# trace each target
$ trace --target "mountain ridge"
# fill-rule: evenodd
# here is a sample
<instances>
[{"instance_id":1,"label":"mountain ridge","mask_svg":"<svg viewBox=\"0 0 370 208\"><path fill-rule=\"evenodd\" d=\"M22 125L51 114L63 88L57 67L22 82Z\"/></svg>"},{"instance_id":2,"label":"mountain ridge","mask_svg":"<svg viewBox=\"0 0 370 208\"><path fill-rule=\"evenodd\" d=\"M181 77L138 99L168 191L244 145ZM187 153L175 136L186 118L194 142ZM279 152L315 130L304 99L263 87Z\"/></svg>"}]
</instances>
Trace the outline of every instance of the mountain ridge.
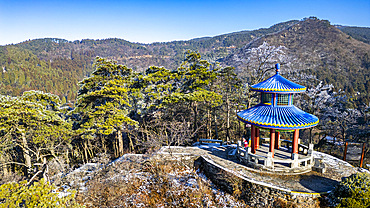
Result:
<instances>
[{"instance_id":1,"label":"mountain ridge","mask_svg":"<svg viewBox=\"0 0 370 208\"><path fill-rule=\"evenodd\" d=\"M252 41L234 54L230 54L219 61L225 65L234 66L239 70L242 70L243 65L233 60L233 57L238 56L243 58L242 54L245 50L258 47L264 42L277 46L284 46L288 48L287 54L294 56L294 68L306 73L315 75L318 79L315 84L322 80L326 84L333 84L337 90L341 89L353 94L352 92L369 93L370 67L369 57L370 51L370 45L358 40L349 38L347 34L338 29L326 20L311 19L307 19L274 34L268 34Z\"/></svg>"},{"instance_id":2,"label":"mountain ridge","mask_svg":"<svg viewBox=\"0 0 370 208\"><path fill-rule=\"evenodd\" d=\"M225 59L243 48L257 47L265 41L273 45L283 45L289 47L289 54L294 54L299 58L299 62L296 66L308 73L319 75L328 83L339 81L329 77L333 70L341 69L359 71L368 70L369 62L365 55L370 53L368 49L370 45L364 42L357 41L362 33L368 29L353 30L351 34L342 31L331 25L329 21L312 17L301 20L292 20L276 24L268 28L261 28L257 30L248 30L235 32L209 37L202 37L189 40L146 44L134 43L118 38L113 38L98 40L87 39L71 41L57 38L49 38L30 40L14 45L0 46L0 65L9 75L2 74L0 92L4 94L10 94L15 96L27 89L36 89L56 93L60 96L71 94L65 98L73 101L76 92L72 93L79 80L91 74L93 59L97 56L115 60L137 71L142 71L153 65L173 69L179 66L184 57L184 52L188 50L199 51L203 59L212 62ZM33 54L32 59L35 64L27 67L34 69L38 67L38 70L51 70L53 74L69 77L69 81L63 81L68 87L58 87L60 78L49 75L48 80L54 83L49 83L47 87L43 86L45 82L33 80L24 83L21 73L25 74L23 67L30 57L23 57L23 49ZM348 88L352 84L347 80L344 85L338 85L337 89L347 87L349 91L368 92L366 80L367 73L360 73L364 78L358 80L352 90ZM312 33L308 27L304 30L298 29L297 25L306 25L310 22L316 33ZM315 56L314 60L307 64L305 58L311 58ZM321 56L319 52L314 50L322 51L329 59ZM24 75L30 79L32 69ZM338 37L340 33L340 44L333 36ZM9 54L8 48L12 49L15 54ZM320 71L328 71L324 77ZM346 54L357 54L355 58ZM351 67L344 67L347 61ZM231 63L226 65L239 67ZM43 72L34 70L34 74ZM333 49L332 43L337 44ZM309 54L304 50L310 49ZM289 35L290 39L283 36ZM351 48L357 52L351 52ZM320 66L316 69L312 66ZM359 91L357 85L361 85ZM342 27L343 30L349 27ZM346 61L337 61L341 59ZM49 67L40 67L37 65Z\"/></svg>"}]
</instances>

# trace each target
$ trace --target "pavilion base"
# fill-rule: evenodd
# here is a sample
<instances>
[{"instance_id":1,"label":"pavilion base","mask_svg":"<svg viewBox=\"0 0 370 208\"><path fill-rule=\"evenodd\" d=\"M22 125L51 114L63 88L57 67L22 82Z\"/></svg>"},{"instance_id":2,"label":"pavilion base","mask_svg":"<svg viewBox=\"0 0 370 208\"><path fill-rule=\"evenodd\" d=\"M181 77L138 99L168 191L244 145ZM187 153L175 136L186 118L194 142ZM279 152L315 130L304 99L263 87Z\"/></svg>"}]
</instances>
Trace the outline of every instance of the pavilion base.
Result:
<instances>
[{"instance_id":1,"label":"pavilion base","mask_svg":"<svg viewBox=\"0 0 370 208\"><path fill-rule=\"evenodd\" d=\"M251 168L262 171L285 174L297 174L306 173L311 171L313 166L313 158L312 154L313 148L313 144L308 147L301 145L297 153L292 154L290 148L282 147L277 150L275 149L273 154L269 150L269 146L262 144L255 154L251 153L251 147L244 148L239 146L237 156L242 163Z\"/></svg>"}]
</instances>

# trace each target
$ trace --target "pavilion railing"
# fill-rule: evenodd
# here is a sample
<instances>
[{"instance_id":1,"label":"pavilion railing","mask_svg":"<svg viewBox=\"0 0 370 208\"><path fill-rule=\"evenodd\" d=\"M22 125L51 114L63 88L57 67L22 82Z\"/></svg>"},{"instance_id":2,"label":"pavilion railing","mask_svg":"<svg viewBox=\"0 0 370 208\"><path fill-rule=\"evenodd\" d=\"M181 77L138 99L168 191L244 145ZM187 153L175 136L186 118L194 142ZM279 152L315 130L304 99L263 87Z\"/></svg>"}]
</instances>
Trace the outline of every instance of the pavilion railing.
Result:
<instances>
[{"instance_id":1,"label":"pavilion railing","mask_svg":"<svg viewBox=\"0 0 370 208\"><path fill-rule=\"evenodd\" d=\"M302 154L307 155L308 153L309 147L306 147L308 146L302 144L298 144L298 150L300 154ZM288 140L280 140L280 146L288 148L290 150L291 150L293 145L292 146L292 141ZM270 138L261 138L261 141L264 143L268 142Z\"/></svg>"},{"instance_id":2,"label":"pavilion railing","mask_svg":"<svg viewBox=\"0 0 370 208\"><path fill-rule=\"evenodd\" d=\"M311 168L313 164L312 150L311 152L308 147L304 145L300 145L301 153L305 154L306 156L302 158L298 159L298 156L294 159L275 159L268 155L267 156L263 156L251 153L251 148L249 147L245 148L238 144L236 149L235 154L239 159L242 162L247 165L251 165L260 166L262 165L268 168L272 169L276 171L283 171L289 169L299 169L306 170ZM288 166L285 168L281 168L275 167L275 163L284 164L284 166ZM283 141L287 144L291 144L291 141Z\"/></svg>"}]
</instances>

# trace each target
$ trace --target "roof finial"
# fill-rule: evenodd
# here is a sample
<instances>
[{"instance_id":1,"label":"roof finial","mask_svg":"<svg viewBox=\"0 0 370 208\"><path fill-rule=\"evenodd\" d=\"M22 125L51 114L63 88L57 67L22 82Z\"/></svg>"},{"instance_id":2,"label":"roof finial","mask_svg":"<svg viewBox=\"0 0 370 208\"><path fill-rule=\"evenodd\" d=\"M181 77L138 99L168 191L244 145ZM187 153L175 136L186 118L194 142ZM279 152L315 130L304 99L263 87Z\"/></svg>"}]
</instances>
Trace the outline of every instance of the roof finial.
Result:
<instances>
[{"instance_id":1,"label":"roof finial","mask_svg":"<svg viewBox=\"0 0 370 208\"><path fill-rule=\"evenodd\" d=\"M280 65L278 62L275 66L276 70L277 75L279 73Z\"/></svg>"}]
</instances>

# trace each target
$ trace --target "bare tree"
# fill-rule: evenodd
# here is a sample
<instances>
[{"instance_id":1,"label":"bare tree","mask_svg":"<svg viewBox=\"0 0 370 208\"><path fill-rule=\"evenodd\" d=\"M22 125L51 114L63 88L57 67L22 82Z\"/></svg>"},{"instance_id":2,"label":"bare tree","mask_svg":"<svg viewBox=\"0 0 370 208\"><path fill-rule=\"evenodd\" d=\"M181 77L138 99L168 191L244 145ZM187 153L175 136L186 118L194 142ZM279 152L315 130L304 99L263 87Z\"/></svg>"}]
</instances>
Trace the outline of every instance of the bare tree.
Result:
<instances>
[{"instance_id":1,"label":"bare tree","mask_svg":"<svg viewBox=\"0 0 370 208\"><path fill-rule=\"evenodd\" d=\"M344 142L347 137L347 133L352 129L356 128L358 125L358 120L361 116L361 112L356 109L348 107L348 98L345 96L337 96L333 101L333 106L329 106L325 108L321 118L323 125L323 130L325 130L337 138L340 137Z\"/></svg>"},{"instance_id":2,"label":"bare tree","mask_svg":"<svg viewBox=\"0 0 370 208\"><path fill-rule=\"evenodd\" d=\"M273 71L275 63L279 63L283 66L285 71L287 72L291 70L291 65L294 60L294 58L286 53L288 49L284 46L277 46L269 45L266 41L263 44L256 48L250 48L246 47L241 49L238 53L234 54L233 59L240 67L242 71L241 75L243 80L245 77L250 85L256 84L264 80L268 76L269 76L271 71Z\"/></svg>"},{"instance_id":3,"label":"bare tree","mask_svg":"<svg viewBox=\"0 0 370 208\"><path fill-rule=\"evenodd\" d=\"M149 148L158 149L163 146L168 146L170 150L170 154L172 154L170 147L172 146L176 146L190 143L195 134L201 127L200 127L194 132L190 126L190 122L186 121L182 115L172 117L174 118L170 121L164 120L159 117L157 117L151 121L147 124L145 129L141 128L142 129L137 130L142 134L147 136L138 137L138 144L146 149L151 149Z\"/></svg>"},{"instance_id":4,"label":"bare tree","mask_svg":"<svg viewBox=\"0 0 370 208\"><path fill-rule=\"evenodd\" d=\"M322 111L323 109L327 107L329 103L335 99L333 95L335 94L333 91L333 85L323 85L321 81L316 87L308 89L301 97L300 95L300 103L299 103L302 109L303 110L318 117L321 117ZM314 128L310 128L309 131L309 143L312 143L313 135L312 137L312 132ZM320 125L317 127L320 128Z\"/></svg>"}]
</instances>

